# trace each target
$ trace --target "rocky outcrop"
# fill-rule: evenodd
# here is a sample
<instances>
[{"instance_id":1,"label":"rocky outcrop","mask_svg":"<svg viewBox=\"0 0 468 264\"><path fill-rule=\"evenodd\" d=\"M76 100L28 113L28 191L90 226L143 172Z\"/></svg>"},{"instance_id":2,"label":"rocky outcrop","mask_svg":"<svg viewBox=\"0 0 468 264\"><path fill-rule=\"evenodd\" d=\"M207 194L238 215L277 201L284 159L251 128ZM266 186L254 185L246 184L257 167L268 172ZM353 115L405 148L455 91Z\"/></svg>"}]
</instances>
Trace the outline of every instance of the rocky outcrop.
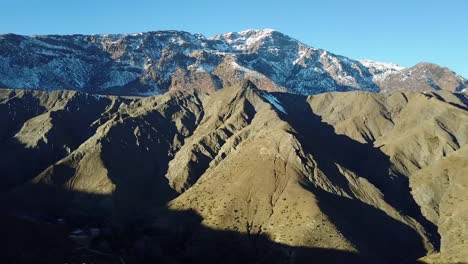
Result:
<instances>
[{"instance_id":1,"label":"rocky outcrop","mask_svg":"<svg viewBox=\"0 0 468 264\"><path fill-rule=\"evenodd\" d=\"M453 92L459 92L466 88L467 84L466 80L449 69L435 64L427 63L420 63L410 68L404 69L397 72L388 74L381 78L377 77L376 76L375 81L379 86L382 91L417 91L421 92L423 91L446 90Z\"/></svg>"}]
</instances>

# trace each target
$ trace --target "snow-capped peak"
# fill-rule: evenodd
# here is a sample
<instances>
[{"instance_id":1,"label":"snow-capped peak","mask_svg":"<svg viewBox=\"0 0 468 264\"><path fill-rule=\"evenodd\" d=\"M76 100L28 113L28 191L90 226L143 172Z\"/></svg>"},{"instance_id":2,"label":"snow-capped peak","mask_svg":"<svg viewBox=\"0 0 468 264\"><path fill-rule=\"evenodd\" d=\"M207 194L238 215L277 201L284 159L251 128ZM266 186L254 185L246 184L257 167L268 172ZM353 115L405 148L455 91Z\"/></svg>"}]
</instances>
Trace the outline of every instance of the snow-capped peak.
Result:
<instances>
[{"instance_id":1,"label":"snow-capped peak","mask_svg":"<svg viewBox=\"0 0 468 264\"><path fill-rule=\"evenodd\" d=\"M393 63L388 63L375 61L366 59L359 60L359 62L364 66L368 68L369 72L373 74L372 80L376 82L380 82L384 80L390 75L395 74L395 73L402 74L402 72L405 68L397 64Z\"/></svg>"},{"instance_id":2,"label":"snow-capped peak","mask_svg":"<svg viewBox=\"0 0 468 264\"><path fill-rule=\"evenodd\" d=\"M251 34L260 35L267 35L272 34L270 33L277 31L273 29L248 29L246 30L245 30L238 32L241 35L253 35Z\"/></svg>"},{"instance_id":3,"label":"snow-capped peak","mask_svg":"<svg viewBox=\"0 0 468 264\"><path fill-rule=\"evenodd\" d=\"M359 60L359 62L365 66L369 68L373 68L380 71L385 71L389 70L400 71L406 68L394 63L388 63L375 61L366 59Z\"/></svg>"},{"instance_id":4,"label":"snow-capped peak","mask_svg":"<svg viewBox=\"0 0 468 264\"><path fill-rule=\"evenodd\" d=\"M223 34L214 36L209 39L216 40L224 40L229 45L235 49L241 51L245 51L250 49L259 43L262 43L266 39L272 36L272 33L277 31L270 29L250 29L237 32L230 32Z\"/></svg>"},{"instance_id":5,"label":"snow-capped peak","mask_svg":"<svg viewBox=\"0 0 468 264\"><path fill-rule=\"evenodd\" d=\"M245 37L249 37L254 35L259 36L268 36L272 33L277 31L273 29L248 29L237 32L229 32L217 35L214 36L209 39L211 39L230 38L228 39L235 38L241 36Z\"/></svg>"},{"instance_id":6,"label":"snow-capped peak","mask_svg":"<svg viewBox=\"0 0 468 264\"><path fill-rule=\"evenodd\" d=\"M253 76L266 90L277 91L287 91L300 94L314 94L327 91L346 90L356 90L375 91L393 89L386 83L394 83L393 79L405 81L413 76L432 76L427 72L439 70L430 65L421 64L412 71L396 64L364 60L357 61L306 45L298 40L272 29L249 29L238 32L231 32L207 38L200 34L193 34L182 31L156 31L132 34L78 35L61 36L57 35L30 37L11 34L0 35L0 49L7 52L0 56L0 86L12 88L47 89L55 89L63 87L79 90L94 90L98 92L115 93L131 95L150 95L174 88L190 89L195 84L205 87L205 80L214 91L223 84ZM466 88L468 81L456 75L450 90L461 90ZM134 83L141 84L144 89L134 89ZM445 71L448 76L453 76L453 72ZM420 87L431 87L430 83ZM409 82L408 86L413 86L413 82Z\"/></svg>"}]
</instances>

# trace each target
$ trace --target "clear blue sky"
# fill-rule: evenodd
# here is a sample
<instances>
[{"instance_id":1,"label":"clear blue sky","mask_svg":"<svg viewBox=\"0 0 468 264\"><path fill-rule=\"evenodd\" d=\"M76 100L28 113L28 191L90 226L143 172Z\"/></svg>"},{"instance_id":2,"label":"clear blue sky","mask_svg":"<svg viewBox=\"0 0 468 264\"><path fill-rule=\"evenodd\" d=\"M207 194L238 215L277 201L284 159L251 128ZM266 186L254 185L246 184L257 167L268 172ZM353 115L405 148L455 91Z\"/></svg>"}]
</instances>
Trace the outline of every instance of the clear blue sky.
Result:
<instances>
[{"instance_id":1,"label":"clear blue sky","mask_svg":"<svg viewBox=\"0 0 468 264\"><path fill-rule=\"evenodd\" d=\"M128 33L169 29L183 30L208 36L219 33L254 28L273 28L300 40L307 44L356 59L366 58L398 63L404 66L411 66L420 61L434 62L451 68L461 75L468 77L468 0L330 0L288 0L278 1L234 0L230 1L214 0L162 0L0 0L0 33L34 34L111 33Z\"/></svg>"}]
</instances>

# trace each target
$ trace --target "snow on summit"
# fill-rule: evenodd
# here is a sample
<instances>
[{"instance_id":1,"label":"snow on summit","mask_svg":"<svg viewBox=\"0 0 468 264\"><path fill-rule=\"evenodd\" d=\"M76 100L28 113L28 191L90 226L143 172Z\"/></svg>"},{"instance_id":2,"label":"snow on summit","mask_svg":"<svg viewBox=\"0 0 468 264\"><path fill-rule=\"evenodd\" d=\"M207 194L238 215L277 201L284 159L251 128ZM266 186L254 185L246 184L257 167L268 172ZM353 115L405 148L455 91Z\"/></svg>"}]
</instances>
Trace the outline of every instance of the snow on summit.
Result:
<instances>
[{"instance_id":1,"label":"snow on summit","mask_svg":"<svg viewBox=\"0 0 468 264\"><path fill-rule=\"evenodd\" d=\"M253 29L244 30L239 32L230 32L214 36L210 39L217 40L223 39L232 47L237 50L248 50L254 45L258 43L263 41L266 37L271 37L272 32L276 31L272 29L265 29L261 30Z\"/></svg>"},{"instance_id":2,"label":"snow on summit","mask_svg":"<svg viewBox=\"0 0 468 264\"><path fill-rule=\"evenodd\" d=\"M162 93L172 89L214 91L226 85L252 77L258 87L270 91L278 91L309 95L333 91L347 91L358 90L380 92L385 85L385 90L392 89L391 84L409 77L402 73L408 70L396 64L362 60L358 61L323 50L312 47L273 29L250 29L242 31L226 33L207 38L199 34L172 30L130 34L86 35L50 35L30 37L11 34L0 35L0 48L3 52L0 57L0 86L10 88L21 88L47 90L58 89L67 89L98 93L126 95L152 95L157 91ZM460 77L449 83L455 83L451 90L461 90L467 87L466 81ZM435 67L423 67L430 71L437 71ZM436 75L426 74L428 79ZM409 83L403 88L415 85ZM420 69L415 74L423 74ZM418 76L413 76L414 80L418 81Z\"/></svg>"},{"instance_id":3,"label":"snow on summit","mask_svg":"<svg viewBox=\"0 0 468 264\"><path fill-rule=\"evenodd\" d=\"M365 59L361 59L363 60L359 60L360 63L369 68L371 67L381 71L388 70L400 71L406 68L394 63L389 63L376 61Z\"/></svg>"}]
</instances>

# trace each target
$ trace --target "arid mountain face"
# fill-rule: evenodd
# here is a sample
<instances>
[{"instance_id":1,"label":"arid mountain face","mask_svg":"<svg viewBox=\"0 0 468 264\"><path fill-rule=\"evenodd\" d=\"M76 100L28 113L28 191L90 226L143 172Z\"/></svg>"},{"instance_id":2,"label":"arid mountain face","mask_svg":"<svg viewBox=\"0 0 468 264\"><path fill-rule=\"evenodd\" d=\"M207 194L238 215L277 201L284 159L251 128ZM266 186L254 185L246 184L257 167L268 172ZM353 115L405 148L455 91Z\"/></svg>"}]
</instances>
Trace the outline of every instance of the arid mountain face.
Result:
<instances>
[{"instance_id":1,"label":"arid mountain face","mask_svg":"<svg viewBox=\"0 0 468 264\"><path fill-rule=\"evenodd\" d=\"M0 90L0 133L1 209L4 214L2 226L2 244L7 260L14 259L20 262L167 263L412 263L417 261L454 263L468 261L467 171L468 167L468 105L466 96L443 91L428 93L403 92L389 93L349 92L304 96L285 93L270 93L259 89L249 80L207 94L191 91L171 91L163 95L143 98L99 96L72 91L56 91Z\"/></svg>"},{"instance_id":2,"label":"arid mountain face","mask_svg":"<svg viewBox=\"0 0 468 264\"><path fill-rule=\"evenodd\" d=\"M454 74L450 69L441 67L435 64L427 63L419 63L413 67L387 74L384 78L377 77L374 79L382 91L417 91L421 92L425 91L442 90L447 90L453 92L459 92L465 89L468 85L468 81Z\"/></svg>"},{"instance_id":3,"label":"arid mountain face","mask_svg":"<svg viewBox=\"0 0 468 264\"><path fill-rule=\"evenodd\" d=\"M244 31L227 33L208 38L201 35L178 31L162 31L142 33L130 35L70 35L66 36L54 35L26 37L12 34L0 35L0 87L6 88L52 90L67 89L98 94L131 95L149 96L172 90L193 90L209 92L234 84L245 79L249 79L260 88L269 91L279 91L305 95L334 91L350 91L354 90L371 91L426 91L441 90L460 91L468 87L467 80L446 68L431 64L419 64L411 68L406 69L393 64L380 63L367 60L358 61L334 54L325 50L313 48L279 32L272 30L248 30Z\"/></svg>"}]
</instances>

